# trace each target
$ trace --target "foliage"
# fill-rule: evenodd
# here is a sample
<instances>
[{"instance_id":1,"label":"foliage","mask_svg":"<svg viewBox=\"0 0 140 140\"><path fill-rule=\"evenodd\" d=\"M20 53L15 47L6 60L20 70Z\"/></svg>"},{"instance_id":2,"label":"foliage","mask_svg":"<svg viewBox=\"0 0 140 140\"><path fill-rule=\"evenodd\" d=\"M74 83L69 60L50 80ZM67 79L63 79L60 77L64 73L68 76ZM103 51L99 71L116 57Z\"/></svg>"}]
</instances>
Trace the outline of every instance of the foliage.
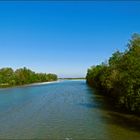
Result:
<instances>
[{"instance_id":1,"label":"foliage","mask_svg":"<svg viewBox=\"0 0 140 140\"><path fill-rule=\"evenodd\" d=\"M14 71L12 68L4 68L0 69L0 87L6 87L18 85L28 84L38 82L44 82L57 80L57 75L53 74L40 73L36 73L33 71L24 67L25 68L21 68Z\"/></svg>"},{"instance_id":2,"label":"foliage","mask_svg":"<svg viewBox=\"0 0 140 140\"><path fill-rule=\"evenodd\" d=\"M138 34L134 34L128 44L128 48L123 53L118 51L117 51L109 58L108 63L109 64L103 65L103 64L95 66L94 66L89 69L88 70L86 78L88 84L98 89L104 90L104 94L114 98L118 106L124 107L131 112L140 113L140 35Z\"/></svg>"}]
</instances>

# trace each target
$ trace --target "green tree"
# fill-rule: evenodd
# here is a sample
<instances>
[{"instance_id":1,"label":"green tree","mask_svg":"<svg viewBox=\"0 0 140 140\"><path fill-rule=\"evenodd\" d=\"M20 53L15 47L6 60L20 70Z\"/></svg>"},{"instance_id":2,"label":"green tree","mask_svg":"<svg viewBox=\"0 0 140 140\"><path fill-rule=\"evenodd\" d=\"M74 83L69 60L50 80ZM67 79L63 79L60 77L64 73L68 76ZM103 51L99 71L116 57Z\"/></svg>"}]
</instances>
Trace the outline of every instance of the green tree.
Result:
<instances>
[{"instance_id":1,"label":"green tree","mask_svg":"<svg viewBox=\"0 0 140 140\"><path fill-rule=\"evenodd\" d=\"M3 85L8 85L6 86L10 85L13 85L14 83L14 72L12 68L3 68L1 69L0 70L0 84Z\"/></svg>"},{"instance_id":2,"label":"green tree","mask_svg":"<svg viewBox=\"0 0 140 140\"><path fill-rule=\"evenodd\" d=\"M124 53L117 51L109 58L108 65L103 65L103 64L92 67L88 70L86 78L88 84L98 89L104 90L105 93L111 97L113 97L118 105L122 107L122 106L126 108L128 110L133 112L140 113L140 35L138 34L134 34L129 42L127 46L128 46Z\"/></svg>"}]
</instances>

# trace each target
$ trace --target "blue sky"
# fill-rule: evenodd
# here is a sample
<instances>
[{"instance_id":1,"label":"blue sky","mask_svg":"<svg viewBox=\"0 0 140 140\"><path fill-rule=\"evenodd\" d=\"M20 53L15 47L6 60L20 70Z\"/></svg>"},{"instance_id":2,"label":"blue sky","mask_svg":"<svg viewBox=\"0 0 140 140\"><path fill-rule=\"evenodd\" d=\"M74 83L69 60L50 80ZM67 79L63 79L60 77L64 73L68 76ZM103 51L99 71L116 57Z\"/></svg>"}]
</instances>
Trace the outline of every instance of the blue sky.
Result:
<instances>
[{"instance_id":1,"label":"blue sky","mask_svg":"<svg viewBox=\"0 0 140 140\"><path fill-rule=\"evenodd\" d=\"M99 64L103 61L107 60L115 50L125 51L127 43L133 33L140 33L140 2L100 2L94 1L92 2L18 2L0 2L0 67L11 67L15 69L21 67L25 66L37 72L50 72L55 73L59 75L59 77L80 77L86 75L87 68L93 65Z\"/></svg>"}]
</instances>

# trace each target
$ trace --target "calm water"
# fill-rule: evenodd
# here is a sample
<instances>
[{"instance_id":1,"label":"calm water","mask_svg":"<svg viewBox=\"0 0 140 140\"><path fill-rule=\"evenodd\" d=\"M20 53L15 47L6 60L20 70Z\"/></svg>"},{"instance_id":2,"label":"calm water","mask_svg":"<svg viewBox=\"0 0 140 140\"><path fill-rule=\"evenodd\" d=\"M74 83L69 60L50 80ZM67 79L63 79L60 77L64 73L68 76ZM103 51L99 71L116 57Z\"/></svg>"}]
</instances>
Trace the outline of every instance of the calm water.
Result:
<instances>
[{"instance_id":1,"label":"calm water","mask_svg":"<svg viewBox=\"0 0 140 140\"><path fill-rule=\"evenodd\" d=\"M70 80L68 81L63 81L49 84L15 88L3 89L0 90L0 139L9 139L7 138L16 139L60 139L69 140L82 139L113 140L139 140L140 138L139 124L135 124L125 118L122 114L112 111L106 101L102 96L95 94L91 88L87 86L85 80L74 81Z\"/></svg>"}]
</instances>

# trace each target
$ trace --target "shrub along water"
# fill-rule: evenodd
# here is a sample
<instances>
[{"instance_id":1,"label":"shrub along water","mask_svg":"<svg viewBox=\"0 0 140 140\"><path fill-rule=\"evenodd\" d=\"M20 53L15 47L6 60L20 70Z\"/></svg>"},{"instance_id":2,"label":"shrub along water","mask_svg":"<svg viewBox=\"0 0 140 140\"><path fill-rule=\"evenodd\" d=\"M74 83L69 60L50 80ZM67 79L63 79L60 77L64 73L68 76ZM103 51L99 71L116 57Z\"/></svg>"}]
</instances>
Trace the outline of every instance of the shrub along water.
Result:
<instances>
[{"instance_id":1,"label":"shrub along water","mask_svg":"<svg viewBox=\"0 0 140 140\"><path fill-rule=\"evenodd\" d=\"M111 97L116 101L115 104L128 110L132 112L140 114L140 35L138 34L133 34L132 38L131 39L128 44L128 48L123 52L116 51L109 59L107 63L102 63L101 65L93 66L89 69L88 70L86 78L88 84L97 89L100 90L104 91L104 95L107 95Z\"/></svg>"},{"instance_id":2,"label":"shrub along water","mask_svg":"<svg viewBox=\"0 0 140 140\"><path fill-rule=\"evenodd\" d=\"M6 87L19 85L30 84L30 83L43 82L53 81L57 80L57 75L55 74L38 73L36 73L33 71L25 67L23 68L18 69L15 71L11 68L1 68L0 71L0 87Z\"/></svg>"}]
</instances>

